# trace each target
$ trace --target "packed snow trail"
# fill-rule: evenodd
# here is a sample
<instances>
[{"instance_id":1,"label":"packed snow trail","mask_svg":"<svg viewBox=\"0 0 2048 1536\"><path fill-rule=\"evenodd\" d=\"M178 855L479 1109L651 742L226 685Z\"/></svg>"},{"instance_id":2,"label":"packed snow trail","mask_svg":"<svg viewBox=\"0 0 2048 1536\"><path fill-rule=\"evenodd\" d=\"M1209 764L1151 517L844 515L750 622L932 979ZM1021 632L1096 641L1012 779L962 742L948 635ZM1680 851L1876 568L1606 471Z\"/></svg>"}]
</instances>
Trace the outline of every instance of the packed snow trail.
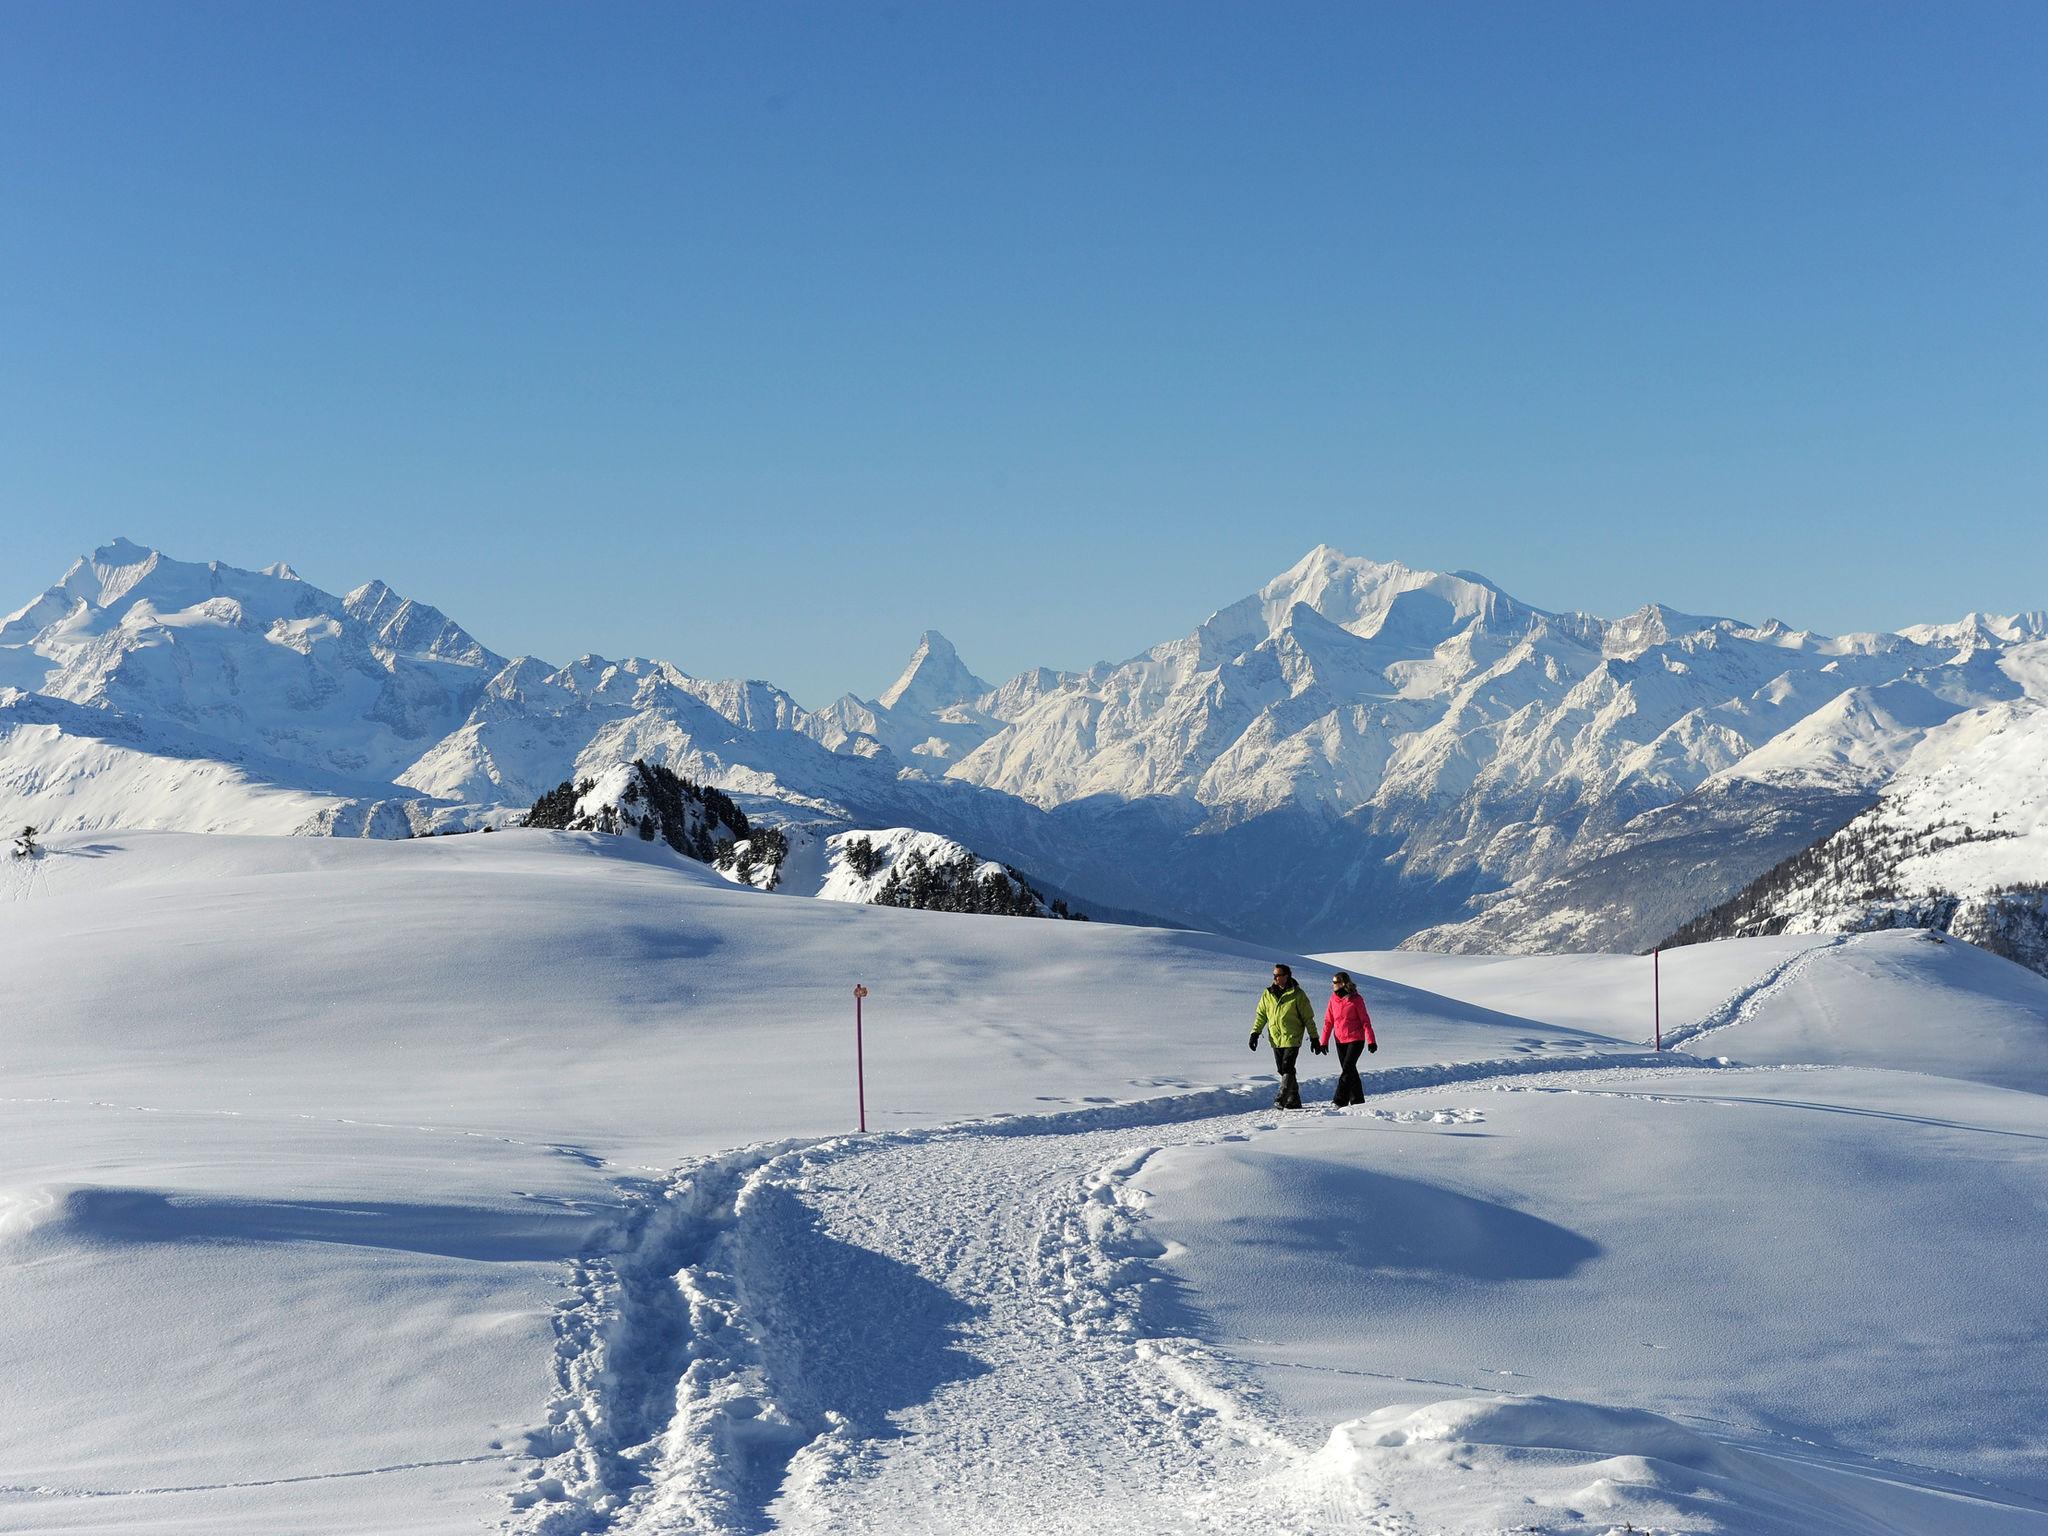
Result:
<instances>
[{"instance_id":1,"label":"packed snow trail","mask_svg":"<svg viewBox=\"0 0 2048 1536\"><path fill-rule=\"evenodd\" d=\"M612 1252L586 1260L558 1324L558 1399L533 1447L539 1460L515 1501L515 1528L539 1536L573 1533L912 1531L1252 1531L1413 1532L1413 1526L1354 1485L1318 1476L1310 1463L1325 1426L1283 1423L1263 1409L1247 1375L1190 1338L1148 1338L1142 1314L1155 1273L1125 1181L1161 1146L1253 1137L1284 1122L1262 1085L1139 1103L731 1152L686 1167L665 1188L642 1190ZM1380 1071L1366 1117L1400 1092L1539 1077L1587 1083L1654 1070L1692 1076L1715 1067L1636 1053L1547 1062L1518 1059Z\"/></svg>"},{"instance_id":2,"label":"packed snow trail","mask_svg":"<svg viewBox=\"0 0 2048 1536\"><path fill-rule=\"evenodd\" d=\"M1841 934L1794 953L1756 980L1740 988L1698 1021L1663 1032L1663 1049L1692 1051L1700 1038L1759 1017L1766 1005L1822 957L1849 947L1868 937L1860 934Z\"/></svg>"}]
</instances>

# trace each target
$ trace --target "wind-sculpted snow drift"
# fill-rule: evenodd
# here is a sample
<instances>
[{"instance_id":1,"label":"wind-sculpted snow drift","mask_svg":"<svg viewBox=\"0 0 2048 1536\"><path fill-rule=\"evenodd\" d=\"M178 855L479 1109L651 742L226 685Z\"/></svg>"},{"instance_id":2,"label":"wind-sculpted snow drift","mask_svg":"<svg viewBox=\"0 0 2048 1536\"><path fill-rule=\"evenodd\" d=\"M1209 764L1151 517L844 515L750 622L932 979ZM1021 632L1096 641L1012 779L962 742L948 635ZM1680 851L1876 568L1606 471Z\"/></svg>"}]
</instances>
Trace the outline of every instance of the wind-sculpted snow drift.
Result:
<instances>
[{"instance_id":1,"label":"wind-sculpted snow drift","mask_svg":"<svg viewBox=\"0 0 2048 1536\"><path fill-rule=\"evenodd\" d=\"M1038 668L991 687L932 631L890 689L810 711L767 682L703 680L666 661L583 657L566 666L497 655L444 615L373 582L337 599L278 565L261 572L187 563L120 541L79 562L42 596L0 624L0 816L60 830L124 827L395 836L508 822L545 791L644 759L732 795L763 826L914 829L950 838L1092 912L1135 912L1302 948L1424 939L1446 948L1646 947L1914 776L1921 742L2037 705L2048 616L2039 613L1837 638L1649 606L1619 621L1534 609L1477 576L1416 571L1321 549L1182 638L1078 674Z\"/></svg>"}]
</instances>

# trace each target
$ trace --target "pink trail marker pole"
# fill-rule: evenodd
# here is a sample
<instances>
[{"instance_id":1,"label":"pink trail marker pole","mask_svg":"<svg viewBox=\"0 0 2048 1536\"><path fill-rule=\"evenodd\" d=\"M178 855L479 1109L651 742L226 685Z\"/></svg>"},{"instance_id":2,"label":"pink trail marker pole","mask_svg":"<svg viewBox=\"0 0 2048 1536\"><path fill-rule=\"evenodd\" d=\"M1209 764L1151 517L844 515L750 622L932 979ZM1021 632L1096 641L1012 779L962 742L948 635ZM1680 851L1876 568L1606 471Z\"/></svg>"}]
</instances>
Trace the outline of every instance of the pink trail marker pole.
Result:
<instances>
[{"instance_id":1,"label":"pink trail marker pole","mask_svg":"<svg viewBox=\"0 0 2048 1536\"><path fill-rule=\"evenodd\" d=\"M1653 1011L1655 1034L1655 1050L1661 1054L1661 949L1653 950Z\"/></svg>"},{"instance_id":2,"label":"pink trail marker pole","mask_svg":"<svg viewBox=\"0 0 2048 1536\"><path fill-rule=\"evenodd\" d=\"M853 990L856 1012L856 1065L859 1129L862 1134L866 1132L864 1093L864 1066L862 1036L862 1003L869 991L864 985L856 984Z\"/></svg>"}]
</instances>

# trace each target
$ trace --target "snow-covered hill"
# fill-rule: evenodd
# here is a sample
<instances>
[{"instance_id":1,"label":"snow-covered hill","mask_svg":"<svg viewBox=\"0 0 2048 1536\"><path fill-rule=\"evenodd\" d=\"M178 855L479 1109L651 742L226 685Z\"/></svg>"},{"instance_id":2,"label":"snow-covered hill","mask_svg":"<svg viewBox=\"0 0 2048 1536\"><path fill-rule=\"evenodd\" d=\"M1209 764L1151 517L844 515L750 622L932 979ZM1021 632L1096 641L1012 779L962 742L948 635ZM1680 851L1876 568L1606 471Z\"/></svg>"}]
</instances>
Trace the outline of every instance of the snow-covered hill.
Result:
<instances>
[{"instance_id":1,"label":"snow-covered hill","mask_svg":"<svg viewBox=\"0 0 2048 1536\"><path fill-rule=\"evenodd\" d=\"M1037 917L1067 917L1068 903L1039 891L1021 871L982 857L955 840L913 828L832 831L810 825L775 831L767 838L741 839L716 860L716 867L738 883L778 892L836 901L929 910Z\"/></svg>"},{"instance_id":2,"label":"snow-covered hill","mask_svg":"<svg viewBox=\"0 0 2048 1536\"><path fill-rule=\"evenodd\" d=\"M2048 971L2048 645L2033 643L2010 649L2001 665L2026 692L2022 698L1957 715L1926 733L1872 807L1829 837L1778 865L1724 904L1680 929L1681 940L1781 932L1849 932L1896 927L1947 930L2039 970Z\"/></svg>"},{"instance_id":3,"label":"snow-covered hill","mask_svg":"<svg viewBox=\"0 0 2048 1536\"><path fill-rule=\"evenodd\" d=\"M643 758L730 793L762 826L911 827L954 840L1099 910L1123 909L1300 947L1422 940L1451 948L1648 944L1844 823L1945 723L2019 701L2025 688L2004 661L2048 635L2042 613L1837 638L1649 606L1619 621L1544 611L1479 578L1351 558L1325 547L1180 639L1076 675L1037 668L992 687L929 630L900 678L873 700L849 696L813 712L767 682L699 679L668 661L583 657L567 666L497 656L442 614L374 582L336 599L277 565L262 573L186 564L120 541L91 555L0 629L0 819L65 828L147 827L388 834L503 822L548 789Z\"/></svg>"},{"instance_id":4,"label":"snow-covered hill","mask_svg":"<svg viewBox=\"0 0 2048 1536\"><path fill-rule=\"evenodd\" d=\"M1707 943L1665 956L1666 1026L1695 1049L1648 1056L1647 960L1351 955L1380 1033L1367 1103L1343 1113L1274 1114L1269 1060L1242 1043L1272 953L1202 933L974 917L765 896L640 838L515 830L403 841L74 832L0 869L0 1286L0 1525L17 1532L741 1533L1082 1531L1467 1536L1482 1531L1974 1536L2048 1532L2042 1189L2048 982L1965 946L1901 934ZM866 982L867 1136L854 1135L852 983ZM1319 995L1328 965L1291 957Z\"/></svg>"}]
</instances>

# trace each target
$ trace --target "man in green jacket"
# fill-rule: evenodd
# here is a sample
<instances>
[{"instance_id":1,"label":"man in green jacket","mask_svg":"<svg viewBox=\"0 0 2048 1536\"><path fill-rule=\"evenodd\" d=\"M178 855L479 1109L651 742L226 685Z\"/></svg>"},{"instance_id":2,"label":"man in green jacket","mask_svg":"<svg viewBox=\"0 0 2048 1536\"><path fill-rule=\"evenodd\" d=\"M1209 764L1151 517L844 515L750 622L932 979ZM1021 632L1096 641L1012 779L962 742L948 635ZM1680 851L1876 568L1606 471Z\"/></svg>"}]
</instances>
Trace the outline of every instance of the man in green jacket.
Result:
<instances>
[{"instance_id":1,"label":"man in green jacket","mask_svg":"<svg viewBox=\"0 0 2048 1536\"><path fill-rule=\"evenodd\" d=\"M1272 982L1260 995L1249 1046L1256 1051L1262 1032L1270 1038L1281 1087L1274 1103L1278 1108L1302 1109L1296 1073L1296 1062L1303 1039L1313 1040L1316 1023L1314 1007L1291 973L1291 967L1283 963L1274 965Z\"/></svg>"}]
</instances>

